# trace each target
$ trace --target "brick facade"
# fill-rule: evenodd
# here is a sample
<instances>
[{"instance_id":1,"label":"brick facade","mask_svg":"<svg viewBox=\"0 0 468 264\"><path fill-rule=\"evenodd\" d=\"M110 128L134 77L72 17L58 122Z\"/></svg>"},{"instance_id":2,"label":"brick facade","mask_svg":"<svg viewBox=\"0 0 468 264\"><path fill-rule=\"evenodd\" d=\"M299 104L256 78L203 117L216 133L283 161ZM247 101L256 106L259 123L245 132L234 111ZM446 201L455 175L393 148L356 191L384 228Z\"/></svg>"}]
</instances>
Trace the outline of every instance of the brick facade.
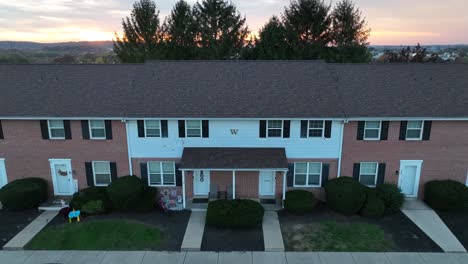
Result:
<instances>
[{"instance_id":1,"label":"brick facade","mask_svg":"<svg viewBox=\"0 0 468 264\"><path fill-rule=\"evenodd\" d=\"M0 158L5 158L6 169L9 182L17 179L29 177L38 177L46 179L50 186L50 193L53 193L51 173L49 159L71 159L73 174L73 178L78 180L79 189L87 187L87 183L85 169L85 162L94 161L107 161L116 162L118 176L129 175L125 124L119 121L112 121L113 140L84 140L82 134L81 121L71 121L71 129L72 139L68 140L62 140L42 139L41 134L40 122L37 120L26 121L12 120L2 120L2 124L4 135L4 139L0 140Z\"/></svg>"},{"instance_id":2,"label":"brick facade","mask_svg":"<svg viewBox=\"0 0 468 264\"><path fill-rule=\"evenodd\" d=\"M345 125L343 142L342 165L341 175L352 176L353 170L353 163L357 163L365 161L369 161L386 163L385 182L398 183L399 176L397 172L400 170L400 160L423 160L420 179L419 198L423 197L424 184L429 181L439 179L452 179L460 182L465 183L467 179L468 165L468 121L433 121L431 131L430 140L426 141L409 141L399 140L400 122L390 122L389 127L388 140L384 141L369 141L357 140L357 126L358 122L350 122Z\"/></svg>"}]
</instances>

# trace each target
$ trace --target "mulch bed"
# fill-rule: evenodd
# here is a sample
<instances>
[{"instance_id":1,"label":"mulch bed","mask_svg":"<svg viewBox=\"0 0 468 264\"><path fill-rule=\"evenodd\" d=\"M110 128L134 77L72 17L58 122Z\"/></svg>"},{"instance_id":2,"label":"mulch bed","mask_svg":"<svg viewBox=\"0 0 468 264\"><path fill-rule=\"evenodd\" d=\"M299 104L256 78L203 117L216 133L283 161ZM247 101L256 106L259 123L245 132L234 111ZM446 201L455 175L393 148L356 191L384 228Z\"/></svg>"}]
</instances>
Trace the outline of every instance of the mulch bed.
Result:
<instances>
[{"instance_id":1,"label":"mulch bed","mask_svg":"<svg viewBox=\"0 0 468 264\"><path fill-rule=\"evenodd\" d=\"M319 223L325 221L334 221L338 223L361 223L374 224L379 226L384 230L386 239L392 242L393 248L389 251L400 252L443 252L441 248L434 242L408 218L401 212L391 215L387 215L382 218L374 219L364 217L357 215L344 215L334 211L324 204L319 204L314 212L300 216L292 215L283 210L279 212L279 218L283 236L285 238L285 232L290 232L295 226L313 223ZM288 251L294 251L295 249L288 245L285 240L285 249Z\"/></svg>"},{"instance_id":2,"label":"mulch bed","mask_svg":"<svg viewBox=\"0 0 468 264\"><path fill-rule=\"evenodd\" d=\"M36 209L31 209L24 211L12 212L4 210L0 210L0 250L3 249L3 246L25 227L37 217L41 213Z\"/></svg>"},{"instance_id":3,"label":"mulch bed","mask_svg":"<svg viewBox=\"0 0 468 264\"><path fill-rule=\"evenodd\" d=\"M218 252L235 251L264 251L264 244L262 227L261 225L253 229L224 229L211 226L205 225L201 248L202 251L214 251Z\"/></svg>"},{"instance_id":4,"label":"mulch bed","mask_svg":"<svg viewBox=\"0 0 468 264\"><path fill-rule=\"evenodd\" d=\"M159 250L164 251L180 251L185 232L191 213L187 210L176 212L171 211L166 213L160 210L156 210L146 213L116 212L112 212L108 214L92 216L82 217L81 221L115 220L117 219L133 220L157 227L164 235L164 239L163 239ZM57 225L69 222L63 219L59 214L47 225Z\"/></svg>"},{"instance_id":5,"label":"mulch bed","mask_svg":"<svg viewBox=\"0 0 468 264\"><path fill-rule=\"evenodd\" d=\"M468 248L468 230L467 226L468 222L468 212L452 212L440 211L436 211L436 212L451 231L465 248Z\"/></svg>"}]
</instances>

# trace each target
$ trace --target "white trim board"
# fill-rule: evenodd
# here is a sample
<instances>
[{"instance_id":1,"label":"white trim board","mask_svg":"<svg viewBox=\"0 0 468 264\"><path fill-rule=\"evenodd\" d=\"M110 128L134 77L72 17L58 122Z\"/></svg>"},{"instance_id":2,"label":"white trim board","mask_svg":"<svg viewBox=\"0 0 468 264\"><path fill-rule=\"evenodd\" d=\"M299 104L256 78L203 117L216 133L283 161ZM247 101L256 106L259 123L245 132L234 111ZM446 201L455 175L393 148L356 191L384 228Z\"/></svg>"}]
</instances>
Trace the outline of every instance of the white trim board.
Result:
<instances>
[{"instance_id":1,"label":"white trim board","mask_svg":"<svg viewBox=\"0 0 468 264\"><path fill-rule=\"evenodd\" d=\"M97 117L60 117L42 116L38 117L18 116L0 116L0 119L5 120L115 120L124 122L134 120L156 119L161 120L281 120L320 120L343 121L343 122L350 121L400 121L413 120L456 121L468 121L468 117L327 117L276 117L272 118L252 117L221 117L217 118L195 117L170 117L172 118L164 117L103 117L105 116Z\"/></svg>"}]
</instances>

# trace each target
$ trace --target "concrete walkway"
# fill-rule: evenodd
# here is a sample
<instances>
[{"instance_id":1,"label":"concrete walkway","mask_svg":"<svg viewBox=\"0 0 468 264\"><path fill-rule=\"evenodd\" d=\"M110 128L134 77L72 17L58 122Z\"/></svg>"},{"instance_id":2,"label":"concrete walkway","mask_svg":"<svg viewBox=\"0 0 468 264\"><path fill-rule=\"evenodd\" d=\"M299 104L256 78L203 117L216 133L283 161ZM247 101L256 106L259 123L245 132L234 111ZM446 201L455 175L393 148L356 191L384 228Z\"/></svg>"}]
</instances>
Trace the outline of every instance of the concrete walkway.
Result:
<instances>
[{"instance_id":1,"label":"concrete walkway","mask_svg":"<svg viewBox=\"0 0 468 264\"><path fill-rule=\"evenodd\" d=\"M402 212L410 219L425 233L438 245L446 252L466 252L466 250L445 224L440 218L434 210L433 210L423 202L419 200L413 199L415 200L406 200L402 208Z\"/></svg>"},{"instance_id":2,"label":"concrete walkway","mask_svg":"<svg viewBox=\"0 0 468 264\"><path fill-rule=\"evenodd\" d=\"M89 263L96 264L147 264L160 263L183 264L236 264L240 263L245 264L365 264L464 264L468 263L468 253L359 253L305 252L222 252L218 253L214 252L163 252L141 251L0 251L0 263L11 264L42 264L46 263L77 264Z\"/></svg>"},{"instance_id":3,"label":"concrete walkway","mask_svg":"<svg viewBox=\"0 0 468 264\"><path fill-rule=\"evenodd\" d=\"M265 251L269 252L274 251L284 251L284 245L282 235L278 218L277 212L273 211L265 211L262 227L263 229L264 245Z\"/></svg>"},{"instance_id":4,"label":"concrete walkway","mask_svg":"<svg viewBox=\"0 0 468 264\"><path fill-rule=\"evenodd\" d=\"M201 251L201 246L204 230L205 225L206 211L192 211L184 236L183 242L182 243L181 250L186 251Z\"/></svg>"},{"instance_id":5,"label":"concrete walkway","mask_svg":"<svg viewBox=\"0 0 468 264\"><path fill-rule=\"evenodd\" d=\"M34 220L14 237L2 248L5 250L19 250L23 249L25 245L45 227L49 221L51 221L58 213L58 211L44 211Z\"/></svg>"}]
</instances>

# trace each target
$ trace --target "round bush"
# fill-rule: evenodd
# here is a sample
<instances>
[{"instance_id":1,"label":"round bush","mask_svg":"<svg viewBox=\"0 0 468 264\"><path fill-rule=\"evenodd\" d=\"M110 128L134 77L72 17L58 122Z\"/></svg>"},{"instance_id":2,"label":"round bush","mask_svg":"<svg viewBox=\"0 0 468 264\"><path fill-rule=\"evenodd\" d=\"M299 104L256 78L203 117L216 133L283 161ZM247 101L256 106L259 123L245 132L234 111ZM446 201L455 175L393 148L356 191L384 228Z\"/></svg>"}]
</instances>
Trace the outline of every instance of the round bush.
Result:
<instances>
[{"instance_id":1,"label":"round bush","mask_svg":"<svg viewBox=\"0 0 468 264\"><path fill-rule=\"evenodd\" d=\"M82 210L83 205L91 201L96 201L100 200L103 204L103 208L106 213L112 210L112 204L107 194L106 187L97 187L91 186L93 187L88 187L83 189L79 192L74 194L72 199L70 202L70 207L76 210Z\"/></svg>"},{"instance_id":2,"label":"round bush","mask_svg":"<svg viewBox=\"0 0 468 264\"><path fill-rule=\"evenodd\" d=\"M376 192L372 190L368 192L366 200L362 209L361 210L361 214L364 216L374 218L382 217L384 215L385 211L385 207L384 202L382 199L377 196Z\"/></svg>"},{"instance_id":3,"label":"round bush","mask_svg":"<svg viewBox=\"0 0 468 264\"><path fill-rule=\"evenodd\" d=\"M366 187L361 184L350 177L345 177L344 176L337 178L333 179L328 182L325 187L326 197L327 204L333 209L339 212L346 214L354 214L358 212L363 206L367 196L366 191Z\"/></svg>"},{"instance_id":4,"label":"round bush","mask_svg":"<svg viewBox=\"0 0 468 264\"><path fill-rule=\"evenodd\" d=\"M91 200L84 204L81 209L81 212L87 215L95 215L102 214L106 212L104 206L103 201L101 200Z\"/></svg>"},{"instance_id":5,"label":"round bush","mask_svg":"<svg viewBox=\"0 0 468 264\"><path fill-rule=\"evenodd\" d=\"M11 210L22 210L34 208L40 205L41 203L46 201L48 196L47 193L47 183L44 179L38 178L25 178L10 182L1 189L0 190L0 200L5 208Z\"/></svg>"},{"instance_id":6,"label":"round bush","mask_svg":"<svg viewBox=\"0 0 468 264\"><path fill-rule=\"evenodd\" d=\"M137 212L142 212L142 213L151 211L155 208L157 199L158 189L153 187L148 187L150 188L146 188L140 200L134 209Z\"/></svg>"},{"instance_id":7,"label":"round bush","mask_svg":"<svg viewBox=\"0 0 468 264\"><path fill-rule=\"evenodd\" d=\"M264 209L261 204L255 201L244 199L237 199L235 200L217 200L209 203L206 216L206 224L224 228L252 228L262 224Z\"/></svg>"},{"instance_id":8,"label":"round bush","mask_svg":"<svg viewBox=\"0 0 468 264\"><path fill-rule=\"evenodd\" d=\"M468 187L461 183L456 181L450 180L444 180L440 181L431 181L425 184L425 193L424 198L428 205L435 209L441 210L452 211L459 211L468 209Z\"/></svg>"},{"instance_id":9,"label":"round bush","mask_svg":"<svg viewBox=\"0 0 468 264\"><path fill-rule=\"evenodd\" d=\"M284 204L287 211L293 214L304 214L313 211L317 203L317 201L312 193L304 190L293 190L286 192L285 202Z\"/></svg>"},{"instance_id":10,"label":"round bush","mask_svg":"<svg viewBox=\"0 0 468 264\"><path fill-rule=\"evenodd\" d=\"M378 185L376 188L376 194L383 202L385 206L385 213L388 214L393 214L399 212L400 209L403 204L405 196L404 195L401 191L401 189L397 186L398 185L385 183L385 184Z\"/></svg>"},{"instance_id":11,"label":"round bush","mask_svg":"<svg viewBox=\"0 0 468 264\"><path fill-rule=\"evenodd\" d=\"M115 179L107 188L107 194L113 205L116 209L124 211L130 211L135 210L143 195L145 190L145 187L140 178L135 176L125 176Z\"/></svg>"}]
</instances>

